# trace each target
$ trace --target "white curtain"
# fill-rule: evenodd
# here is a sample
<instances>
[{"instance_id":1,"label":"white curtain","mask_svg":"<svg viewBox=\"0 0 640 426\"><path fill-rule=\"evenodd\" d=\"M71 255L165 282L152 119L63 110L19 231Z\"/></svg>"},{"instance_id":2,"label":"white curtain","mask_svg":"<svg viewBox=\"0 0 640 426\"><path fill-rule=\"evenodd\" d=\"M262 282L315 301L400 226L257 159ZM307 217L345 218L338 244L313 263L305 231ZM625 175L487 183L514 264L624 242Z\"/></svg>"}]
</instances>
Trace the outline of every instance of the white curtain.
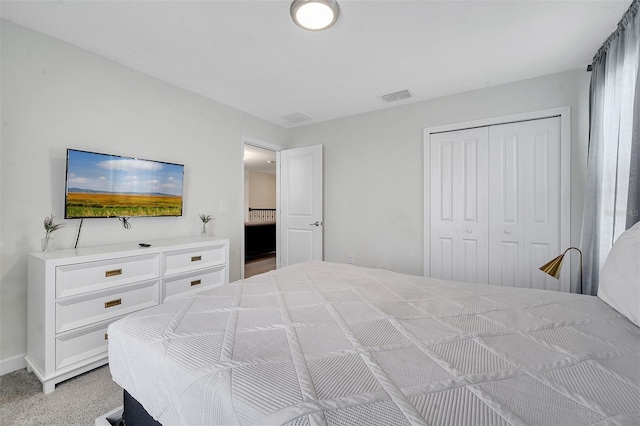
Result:
<instances>
[{"instance_id":1,"label":"white curtain","mask_svg":"<svg viewBox=\"0 0 640 426\"><path fill-rule=\"evenodd\" d=\"M586 189L581 244L584 257L584 293L597 295L599 273L614 242L621 233L640 219L640 169L640 141L639 137L640 95L640 18L638 14L640 0L634 0L613 34L609 38L595 56L592 68L590 95L590 130Z\"/></svg>"}]
</instances>

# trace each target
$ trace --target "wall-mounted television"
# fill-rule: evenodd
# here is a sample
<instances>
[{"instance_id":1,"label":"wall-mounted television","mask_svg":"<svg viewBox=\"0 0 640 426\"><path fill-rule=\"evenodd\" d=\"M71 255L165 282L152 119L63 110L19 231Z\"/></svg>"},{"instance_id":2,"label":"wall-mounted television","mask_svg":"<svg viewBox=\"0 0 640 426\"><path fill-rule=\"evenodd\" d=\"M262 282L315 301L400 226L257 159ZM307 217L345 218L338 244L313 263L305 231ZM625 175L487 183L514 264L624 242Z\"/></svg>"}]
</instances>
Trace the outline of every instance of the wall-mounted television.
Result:
<instances>
[{"instance_id":1,"label":"wall-mounted television","mask_svg":"<svg viewBox=\"0 0 640 426\"><path fill-rule=\"evenodd\" d=\"M67 149L65 205L65 218L147 217L170 216L182 216L183 204L183 187L184 165L70 149Z\"/></svg>"}]
</instances>

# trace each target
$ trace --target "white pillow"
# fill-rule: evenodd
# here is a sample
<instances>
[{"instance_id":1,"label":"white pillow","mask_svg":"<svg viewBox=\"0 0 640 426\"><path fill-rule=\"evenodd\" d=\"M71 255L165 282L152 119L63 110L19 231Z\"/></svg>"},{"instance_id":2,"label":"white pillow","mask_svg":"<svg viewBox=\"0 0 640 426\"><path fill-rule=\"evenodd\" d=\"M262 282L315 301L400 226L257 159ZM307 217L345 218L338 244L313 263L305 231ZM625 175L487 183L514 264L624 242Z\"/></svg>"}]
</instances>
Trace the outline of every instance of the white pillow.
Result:
<instances>
[{"instance_id":1,"label":"white pillow","mask_svg":"<svg viewBox=\"0 0 640 426\"><path fill-rule=\"evenodd\" d=\"M640 327L640 221L619 236L613 246L600 273L599 285L597 296L631 321Z\"/></svg>"}]
</instances>

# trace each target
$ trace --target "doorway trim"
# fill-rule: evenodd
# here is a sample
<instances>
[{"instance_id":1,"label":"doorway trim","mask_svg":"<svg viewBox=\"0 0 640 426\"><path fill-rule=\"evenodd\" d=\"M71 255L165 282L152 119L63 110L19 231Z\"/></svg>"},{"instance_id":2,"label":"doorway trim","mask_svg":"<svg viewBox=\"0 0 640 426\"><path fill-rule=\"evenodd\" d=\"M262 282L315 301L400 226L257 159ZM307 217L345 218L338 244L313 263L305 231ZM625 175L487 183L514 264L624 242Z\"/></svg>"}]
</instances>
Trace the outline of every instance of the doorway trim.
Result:
<instances>
[{"instance_id":1,"label":"doorway trim","mask_svg":"<svg viewBox=\"0 0 640 426\"><path fill-rule=\"evenodd\" d=\"M279 152L285 149L281 146L243 135L241 135L241 142L240 146L241 152L241 170L242 182L240 194L241 216L240 214L241 228L240 248L241 264L240 278L245 279L245 207L245 185L244 146L248 145L276 152L276 268L279 267L280 239L279 237L280 221L279 217L280 205L280 172L279 168L280 156Z\"/></svg>"}]
</instances>

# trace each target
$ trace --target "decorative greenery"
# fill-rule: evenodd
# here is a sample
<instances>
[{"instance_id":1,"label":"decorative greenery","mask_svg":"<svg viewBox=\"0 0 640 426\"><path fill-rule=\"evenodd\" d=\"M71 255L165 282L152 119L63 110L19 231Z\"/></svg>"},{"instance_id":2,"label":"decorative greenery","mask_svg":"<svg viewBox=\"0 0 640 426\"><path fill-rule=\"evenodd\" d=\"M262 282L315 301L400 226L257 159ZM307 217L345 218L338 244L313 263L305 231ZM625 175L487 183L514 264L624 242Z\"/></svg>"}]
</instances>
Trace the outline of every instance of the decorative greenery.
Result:
<instances>
[{"instance_id":1,"label":"decorative greenery","mask_svg":"<svg viewBox=\"0 0 640 426\"><path fill-rule=\"evenodd\" d=\"M44 228L46 232L45 238L43 239L42 250L44 251L48 251L53 249L53 242L50 243L52 233L66 224L63 223L55 224L54 221L55 216L52 214L49 216L44 218Z\"/></svg>"},{"instance_id":2,"label":"decorative greenery","mask_svg":"<svg viewBox=\"0 0 640 426\"><path fill-rule=\"evenodd\" d=\"M202 236L207 236L207 231L206 226L208 222L214 219L214 217L210 215L200 214L199 215L199 216L202 222L201 235Z\"/></svg>"},{"instance_id":3,"label":"decorative greenery","mask_svg":"<svg viewBox=\"0 0 640 426\"><path fill-rule=\"evenodd\" d=\"M55 224L54 221L55 216L52 214L49 216L44 218L44 226L46 233L46 238L49 238L51 233L64 226L66 225L63 223Z\"/></svg>"},{"instance_id":4,"label":"decorative greenery","mask_svg":"<svg viewBox=\"0 0 640 426\"><path fill-rule=\"evenodd\" d=\"M204 225L215 218L211 215L199 214L199 216Z\"/></svg>"}]
</instances>

